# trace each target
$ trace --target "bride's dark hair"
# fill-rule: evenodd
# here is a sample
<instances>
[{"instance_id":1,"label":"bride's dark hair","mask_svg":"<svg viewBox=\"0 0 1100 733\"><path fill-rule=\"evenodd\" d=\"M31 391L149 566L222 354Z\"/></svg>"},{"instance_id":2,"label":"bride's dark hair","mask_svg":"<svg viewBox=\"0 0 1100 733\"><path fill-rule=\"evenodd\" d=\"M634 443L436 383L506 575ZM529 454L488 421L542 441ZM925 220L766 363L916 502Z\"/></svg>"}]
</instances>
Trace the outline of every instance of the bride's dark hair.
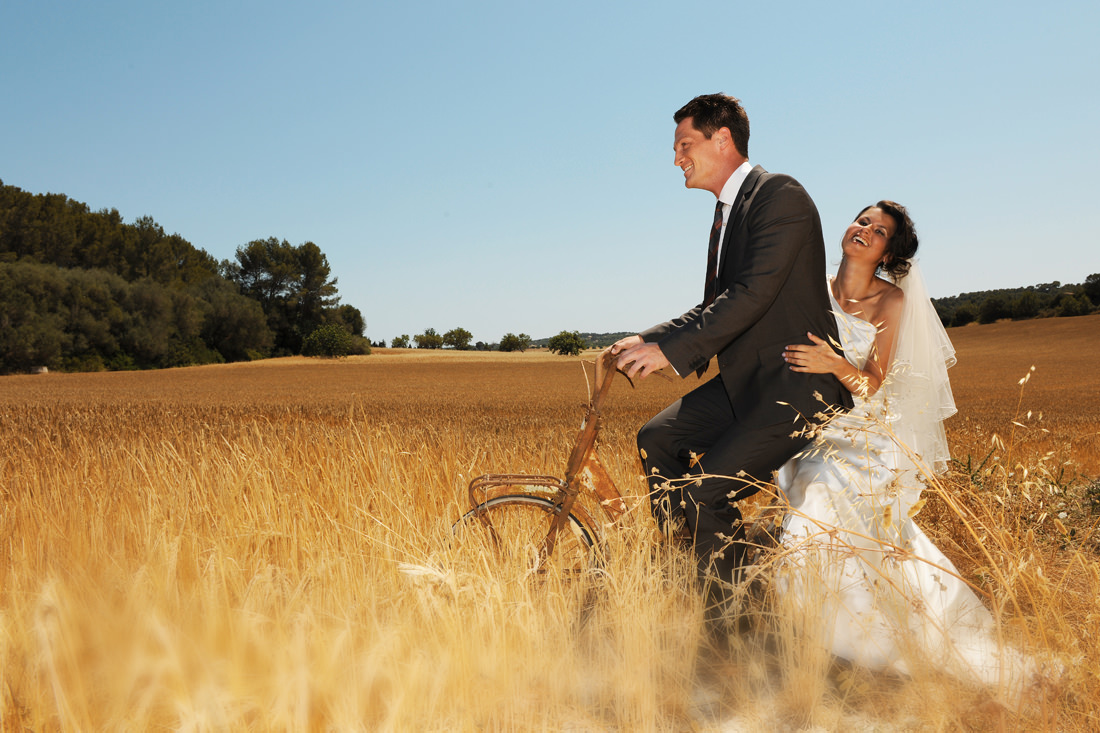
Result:
<instances>
[{"instance_id":1,"label":"bride's dark hair","mask_svg":"<svg viewBox=\"0 0 1100 733\"><path fill-rule=\"evenodd\" d=\"M895 223L895 232L888 242L884 260L880 267L897 283L909 273L911 259L918 249L918 237L913 223L905 207L893 201L882 200L871 206L864 207L859 216L871 208L878 208L891 217Z\"/></svg>"}]
</instances>

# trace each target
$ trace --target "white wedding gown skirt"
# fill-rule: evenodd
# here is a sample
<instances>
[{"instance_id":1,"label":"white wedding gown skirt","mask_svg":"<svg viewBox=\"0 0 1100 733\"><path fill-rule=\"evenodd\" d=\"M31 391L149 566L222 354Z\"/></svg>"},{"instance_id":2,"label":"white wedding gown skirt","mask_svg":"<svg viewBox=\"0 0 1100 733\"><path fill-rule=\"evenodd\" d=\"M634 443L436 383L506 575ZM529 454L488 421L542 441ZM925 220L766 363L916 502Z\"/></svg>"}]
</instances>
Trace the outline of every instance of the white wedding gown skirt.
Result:
<instances>
[{"instance_id":1,"label":"white wedding gown skirt","mask_svg":"<svg viewBox=\"0 0 1100 733\"><path fill-rule=\"evenodd\" d=\"M779 469L778 483L791 505L783 525L784 560L780 566L776 586L781 597L812 617L825 646L837 656L873 669L890 669L908 675L918 659L961 678L999 687L1012 698L1019 694L1033 672L1031 663L998 640L997 628L990 613L952 565L909 516L922 488L913 463L892 437L894 421L882 399L883 390L866 400L856 396L854 409L830 422L817 440ZM875 338L875 326L843 312L833 300L846 358L859 368L866 362Z\"/></svg>"}]
</instances>

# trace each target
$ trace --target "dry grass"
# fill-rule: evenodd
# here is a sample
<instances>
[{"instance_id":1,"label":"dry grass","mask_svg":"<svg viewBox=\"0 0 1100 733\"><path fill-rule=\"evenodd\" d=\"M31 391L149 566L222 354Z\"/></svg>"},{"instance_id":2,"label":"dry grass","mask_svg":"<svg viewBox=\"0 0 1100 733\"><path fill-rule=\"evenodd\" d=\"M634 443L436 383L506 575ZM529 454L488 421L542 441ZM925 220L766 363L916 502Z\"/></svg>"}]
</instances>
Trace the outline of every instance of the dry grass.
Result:
<instances>
[{"instance_id":1,"label":"dry grass","mask_svg":"<svg viewBox=\"0 0 1100 733\"><path fill-rule=\"evenodd\" d=\"M389 351L333 363L302 359L157 372L0 378L0 703L0 730L230 729L507 730L899 730L1011 729L1092 730L1100 726L1100 577L1091 503L1100 469L1096 317L1072 319L966 328L952 332L961 360L953 375L961 415L948 432L962 464L942 484L963 514L932 495L920 523L1003 612L1007 632L1023 644L1051 650L1070 663L1061 685L1032 708L1016 712L987 705L987 694L926 670L904 680L838 667L811 645L791 643L762 612L720 646L708 640L689 559L656 540L644 506L611 531L606 574L581 582L539 580L521 567L496 567L488 554L460 550L451 540L450 525L466 508L465 484L481 472L508 470L559 475L581 415L585 387L578 360L538 353L500 355ZM632 391L622 381L611 395L601 453L624 492L642 488L632 442L636 428L695 379L674 383L650 379ZM1021 397L1017 381L1037 366Z\"/></svg>"}]
</instances>

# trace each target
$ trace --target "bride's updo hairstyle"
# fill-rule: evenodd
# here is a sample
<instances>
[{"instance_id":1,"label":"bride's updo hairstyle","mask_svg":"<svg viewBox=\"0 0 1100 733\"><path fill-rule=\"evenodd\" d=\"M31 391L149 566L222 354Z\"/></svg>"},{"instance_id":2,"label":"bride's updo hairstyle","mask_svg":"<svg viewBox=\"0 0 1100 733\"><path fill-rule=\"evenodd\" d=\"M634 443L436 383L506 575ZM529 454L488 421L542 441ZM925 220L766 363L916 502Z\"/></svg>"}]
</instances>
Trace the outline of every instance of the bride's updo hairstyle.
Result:
<instances>
[{"instance_id":1,"label":"bride's updo hairstyle","mask_svg":"<svg viewBox=\"0 0 1100 733\"><path fill-rule=\"evenodd\" d=\"M910 260L916 253L918 246L918 237L913 223L905 207L893 201L881 200L872 206L868 206L860 212L860 216L870 208L878 208L891 217L895 223L895 232L888 242L884 260L879 269L887 273L895 283L899 281L908 274L910 267Z\"/></svg>"}]
</instances>

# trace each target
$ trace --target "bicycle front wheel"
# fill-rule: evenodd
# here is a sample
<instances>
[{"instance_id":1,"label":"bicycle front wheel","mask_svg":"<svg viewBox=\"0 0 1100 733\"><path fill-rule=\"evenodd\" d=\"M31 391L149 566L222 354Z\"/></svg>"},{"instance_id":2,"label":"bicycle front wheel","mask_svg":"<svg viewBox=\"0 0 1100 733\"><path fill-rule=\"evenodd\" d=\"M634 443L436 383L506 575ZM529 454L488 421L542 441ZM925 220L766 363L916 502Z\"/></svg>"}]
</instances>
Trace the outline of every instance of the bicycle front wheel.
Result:
<instances>
[{"instance_id":1,"label":"bicycle front wheel","mask_svg":"<svg viewBox=\"0 0 1100 733\"><path fill-rule=\"evenodd\" d=\"M462 543L461 551L467 552L480 550L492 554L503 569L512 568L521 574L534 571L564 574L578 574L593 567L598 559L599 548L595 533L577 517L571 513L561 530L557 534L553 552L540 563L540 555L553 520L560 511L560 507L548 498L527 494L511 494L492 498L472 509L452 526L453 535Z\"/></svg>"}]
</instances>

